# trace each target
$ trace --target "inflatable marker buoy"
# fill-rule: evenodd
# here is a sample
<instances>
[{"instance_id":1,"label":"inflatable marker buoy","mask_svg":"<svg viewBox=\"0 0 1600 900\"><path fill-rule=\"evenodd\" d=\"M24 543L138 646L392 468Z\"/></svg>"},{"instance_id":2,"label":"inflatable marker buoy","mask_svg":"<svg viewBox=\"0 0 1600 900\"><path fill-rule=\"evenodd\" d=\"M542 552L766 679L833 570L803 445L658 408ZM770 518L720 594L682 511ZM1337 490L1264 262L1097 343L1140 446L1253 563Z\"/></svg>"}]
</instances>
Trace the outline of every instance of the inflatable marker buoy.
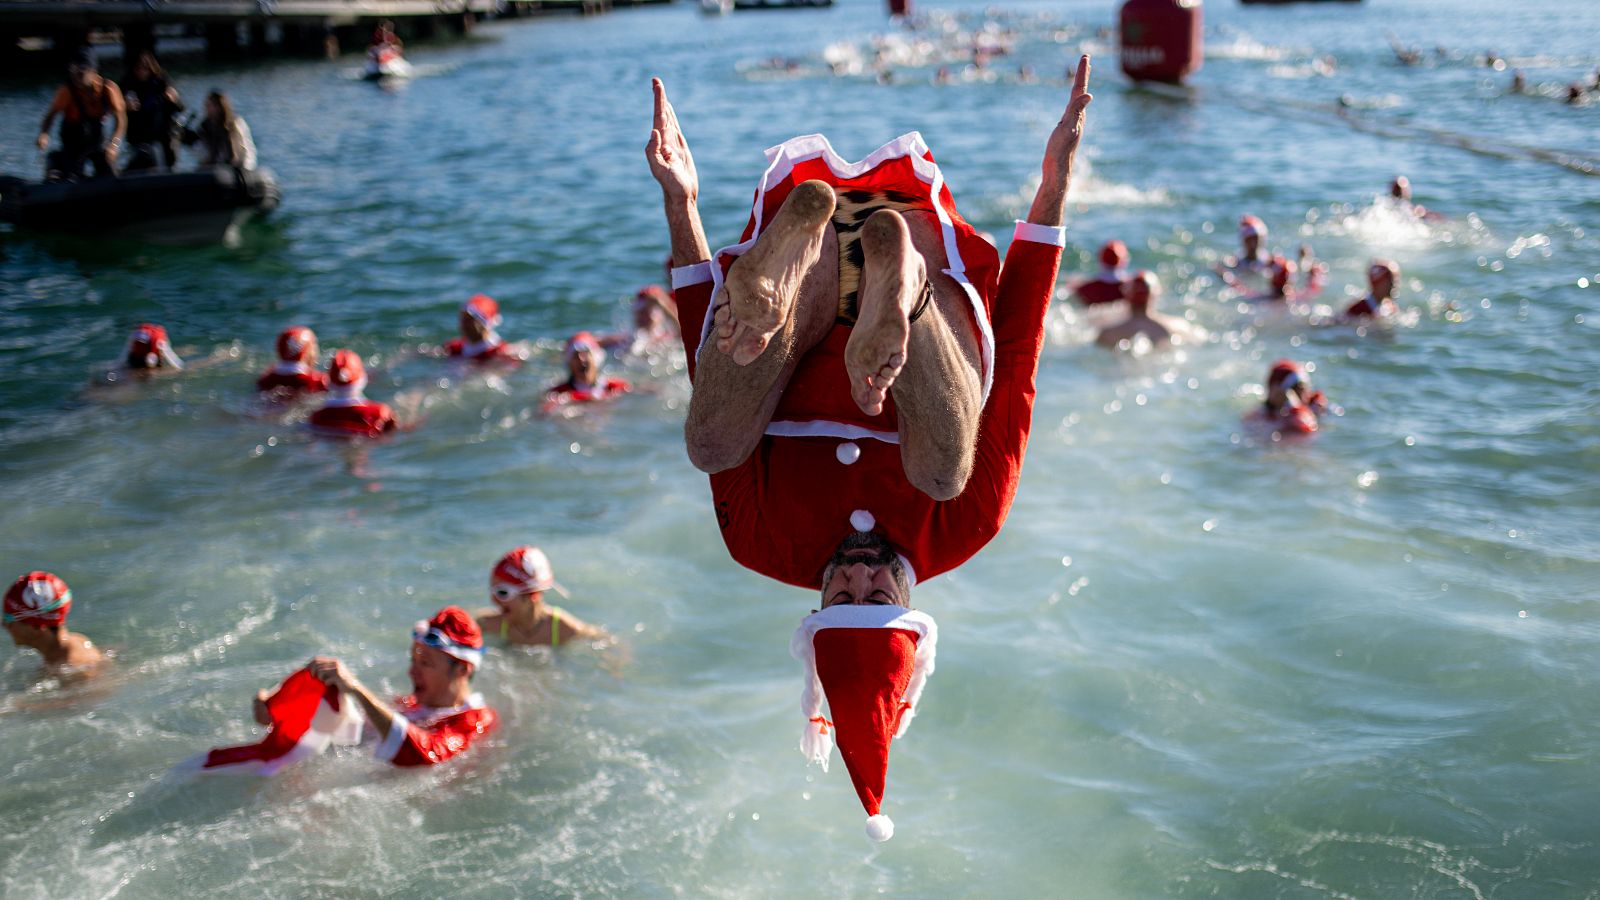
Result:
<instances>
[{"instance_id":1,"label":"inflatable marker buoy","mask_svg":"<svg viewBox=\"0 0 1600 900\"><path fill-rule=\"evenodd\" d=\"M1129 0L1122 7L1120 17L1120 61L1123 71L1133 80L1176 83L1200 68L1203 60L1202 0Z\"/></svg>"}]
</instances>

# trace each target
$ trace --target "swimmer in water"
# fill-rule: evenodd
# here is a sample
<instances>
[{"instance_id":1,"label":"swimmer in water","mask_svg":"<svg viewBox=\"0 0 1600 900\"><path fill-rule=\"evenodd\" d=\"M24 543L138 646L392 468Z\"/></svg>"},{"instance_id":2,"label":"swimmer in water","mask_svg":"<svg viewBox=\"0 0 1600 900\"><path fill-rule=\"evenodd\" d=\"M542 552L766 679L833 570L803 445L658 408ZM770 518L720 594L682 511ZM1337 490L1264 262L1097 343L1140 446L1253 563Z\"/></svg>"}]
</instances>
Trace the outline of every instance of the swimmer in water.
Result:
<instances>
[{"instance_id":1,"label":"swimmer in water","mask_svg":"<svg viewBox=\"0 0 1600 900\"><path fill-rule=\"evenodd\" d=\"M1155 313L1151 310L1162 287L1156 274L1142 269L1129 279L1126 286L1129 314L1127 319L1102 330L1096 340L1097 345L1108 348L1131 349L1136 338L1143 335L1154 347L1169 344L1175 334L1182 336L1190 332L1188 324L1180 320Z\"/></svg>"},{"instance_id":2,"label":"swimmer in water","mask_svg":"<svg viewBox=\"0 0 1600 900\"><path fill-rule=\"evenodd\" d=\"M1074 294L1083 305L1089 306L1113 302L1124 299L1124 283L1127 277L1126 269L1129 259L1127 247L1122 241L1113 239L1105 243L1099 252L1100 271L1094 278L1080 282L1074 289Z\"/></svg>"},{"instance_id":3,"label":"swimmer in water","mask_svg":"<svg viewBox=\"0 0 1600 900\"><path fill-rule=\"evenodd\" d=\"M183 361L174 353L164 326L146 323L137 326L131 334L124 355L124 368L131 372L151 374L181 371L184 367Z\"/></svg>"},{"instance_id":4,"label":"swimmer in water","mask_svg":"<svg viewBox=\"0 0 1600 900\"><path fill-rule=\"evenodd\" d=\"M659 285L652 284L640 289L634 298L631 309L632 330L610 334L598 339L603 350L623 352L647 353L667 347L679 340L680 330L676 305L667 291Z\"/></svg>"},{"instance_id":5,"label":"swimmer in water","mask_svg":"<svg viewBox=\"0 0 1600 900\"><path fill-rule=\"evenodd\" d=\"M1391 201L1396 207L1413 215L1419 219L1434 221L1443 220L1444 216L1427 209L1423 206L1412 202L1412 191L1411 184L1406 176L1400 175L1392 179L1389 190L1389 196Z\"/></svg>"},{"instance_id":6,"label":"swimmer in water","mask_svg":"<svg viewBox=\"0 0 1600 900\"><path fill-rule=\"evenodd\" d=\"M1389 259L1374 259L1368 269L1369 292L1347 308L1344 315L1349 319L1386 318L1399 311L1393 297L1400 272L1398 264Z\"/></svg>"},{"instance_id":7,"label":"swimmer in water","mask_svg":"<svg viewBox=\"0 0 1600 900\"><path fill-rule=\"evenodd\" d=\"M1267 283L1272 265L1272 256L1264 249L1263 244L1268 235L1268 228L1261 219L1253 215L1241 216L1238 230L1241 247L1239 255L1225 258L1218 271L1224 283L1238 291L1254 293Z\"/></svg>"},{"instance_id":8,"label":"swimmer in water","mask_svg":"<svg viewBox=\"0 0 1600 900\"><path fill-rule=\"evenodd\" d=\"M379 738L376 757L398 767L437 765L466 749L474 740L496 727L497 715L471 687L471 681L484 657L483 634L471 617L457 606L445 606L429 621L418 621L413 629L409 673L413 691L386 705L339 660L332 657L314 657L306 667L321 682L339 689L346 700L354 702ZM260 691L254 700L254 717L259 724L271 724L267 703L268 691Z\"/></svg>"},{"instance_id":9,"label":"swimmer in water","mask_svg":"<svg viewBox=\"0 0 1600 900\"><path fill-rule=\"evenodd\" d=\"M1527 93L1527 84L1524 72L1519 68L1514 71L1510 89L1510 92L1514 94L1523 94Z\"/></svg>"},{"instance_id":10,"label":"swimmer in water","mask_svg":"<svg viewBox=\"0 0 1600 900\"><path fill-rule=\"evenodd\" d=\"M1269 426L1277 433L1308 434L1314 433L1319 429L1318 417L1326 412L1327 406L1324 396L1320 391L1312 391L1305 370L1299 363L1285 359L1276 362L1270 371L1266 386L1267 397L1256 411L1247 417L1247 421L1253 421Z\"/></svg>"},{"instance_id":11,"label":"swimmer in water","mask_svg":"<svg viewBox=\"0 0 1600 900\"><path fill-rule=\"evenodd\" d=\"M496 609L480 610L476 621L486 634L497 634L505 643L557 647L564 641L603 638L605 630L583 622L564 610L544 602L543 594L551 589L564 594L554 580L552 567L546 555L538 547L522 546L507 553L493 568L489 581L489 592Z\"/></svg>"},{"instance_id":12,"label":"swimmer in water","mask_svg":"<svg viewBox=\"0 0 1600 900\"><path fill-rule=\"evenodd\" d=\"M329 396L323 407L312 414L307 422L314 429L327 435L347 437L377 437L397 429L397 423L391 409L385 404L367 399L364 394L368 379L360 355L346 349L339 349L335 353L328 368Z\"/></svg>"},{"instance_id":13,"label":"swimmer in water","mask_svg":"<svg viewBox=\"0 0 1600 900\"><path fill-rule=\"evenodd\" d=\"M561 404L601 401L629 392L632 386L624 379L604 377L600 372L607 354L592 333L585 331L573 335L566 343L563 353L568 372L568 379L547 389L545 405L547 409Z\"/></svg>"},{"instance_id":14,"label":"swimmer in water","mask_svg":"<svg viewBox=\"0 0 1600 900\"><path fill-rule=\"evenodd\" d=\"M317 338L311 329L301 326L292 326L279 334L275 348L278 361L257 379L257 390L279 399L292 399L303 395L325 392L329 386L327 375L316 369L319 359Z\"/></svg>"},{"instance_id":15,"label":"swimmer in water","mask_svg":"<svg viewBox=\"0 0 1600 900\"><path fill-rule=\"evenodd\" d=\"M457 318L461 336L446 343L443 350L449 357L468 360L479 363L508 363L520 365L523 357L514 347L503 340L496 331L502 320L497 301L482 293L471 296L462 307Z\"/></svg>"},{"instance_id":16,"label":"swimmer in water","mask_svg":"<svg viewBox=\"0 0 1600 900\"><path fill-rule=\"evenodd\" d=\"M66 630L65 624L73 599L70 590L62 579L48 572L34 571L18 578L4 594L2 621L16 647L32 649L39 653L47 670L89 670L104 660L103 655L87 637Z\"/></svg>"}]
</instances>

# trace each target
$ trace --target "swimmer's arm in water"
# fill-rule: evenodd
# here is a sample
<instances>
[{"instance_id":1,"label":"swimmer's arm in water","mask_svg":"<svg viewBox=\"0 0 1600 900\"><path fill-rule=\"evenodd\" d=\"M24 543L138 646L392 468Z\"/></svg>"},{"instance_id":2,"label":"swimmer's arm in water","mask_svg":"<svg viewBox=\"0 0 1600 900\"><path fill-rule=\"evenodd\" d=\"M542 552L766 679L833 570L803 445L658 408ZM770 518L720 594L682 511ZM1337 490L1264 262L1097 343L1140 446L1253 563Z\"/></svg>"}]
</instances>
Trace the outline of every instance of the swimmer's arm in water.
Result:
<instances>
[{"instance_id":1,"label":"swimmer's arm in water","mask_svg":"<svg viewBox=\"0 0 1600 900\"><path fill-rule=\"evenodd\" d=\"M312 675L324 683L336 687L357 702L369 723L380 736L388 735L397 722L404 722L399 714L380 701L337 659L330 657L314 657L307 666Z\"/></svg>"},{"instance_id":2,"label":"swimmer's arm in water","mask_svg":"<svg viewBox=\"0 0 1600 900\"><path fill-rule=\"evenodd\" d=\"M660 79L652 79L654 98L654 117L651 135L646 148L647 161L653 175L662 189L664 205L671 238L672 263L674 267L688 266L712 259L697 206L699 185L697 170L680 125Z\"/></svg>"}]
</instances>

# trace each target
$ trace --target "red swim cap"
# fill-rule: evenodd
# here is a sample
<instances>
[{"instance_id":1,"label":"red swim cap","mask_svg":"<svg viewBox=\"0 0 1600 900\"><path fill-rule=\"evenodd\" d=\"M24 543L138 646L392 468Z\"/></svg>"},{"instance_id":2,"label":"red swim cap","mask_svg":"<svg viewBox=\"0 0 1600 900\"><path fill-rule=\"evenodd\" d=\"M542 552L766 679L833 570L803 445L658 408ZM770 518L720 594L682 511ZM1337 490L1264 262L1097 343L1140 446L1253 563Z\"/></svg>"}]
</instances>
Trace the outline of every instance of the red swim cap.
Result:
<instances>
[{"instance_id":1,"label":"red swim cap","mask_svg":"<svg viewBox=\"0 0 1600 900\"><path fill-rule=\"evenodd\" d=\"M1274 363L1269 373L1268 386L1274 385L1292 378L1294 383L1306 384L1307 380L1304 368L1297 362L1287 359L1281 359Z\"/></svg>"},{"instance_id":2,"label":"red swim cap","mask_svg":"<svg viewBox=\"0 0 1600 900\"><path fill-rule=\"evenodd\" d=\"M316 336L310 329L302 326L293 326L282 331L276 340L276 351L279 358L287 362L304 362L309 351L316 341Z\"/></svg>"},{"instance_id":3,"label":"red swim cap","mask_svg":"<svg viewBox=\"0 0 1600 900\"><path fill-rule=\"evenodd\" d=\"M164 365L174 368L182 368L182 363L176 356L171 347L166 330L161 325L146 323L136 327L131 334L125 355L125 361L130 367L141 368L156 368Z\"/></svg>"},{"instance_id":4,"label":"red swim cap","mask_svg":"<svg viewBox=\"0 0 1600 900\"><path fill-rule=\"evenodd\" d=\"M3 619L5 623L21 622L41 626L59 626L64 624L72 602L71 592L63 580L51 573L42 571L33 571L17 579L5 593L3 604Z\"/></svg>"},{"instance_id":5,"label":"red swim cap","mask_svg":"<svg viewBox=\"0 0 1600 900\"><path fill-rule=\"evenodd\" d=\"M1118 268L1126 265L1129 259L1129 255L1126 245L1120 240L1114 239L1105 243L1100 251L1099 258L1102 265L1108 268Z\"/></svg>"},{"instance_id":6,"label":"red swim cap","mask_svg":"<svg viewBox=\"0 0 1600 900\"><path fill-rule=\"evenodd\" d=\"M493 599L505 600L517 594L548 590L554 586L553 569L547 557L539 548L529 545L524 545L511 551L499 560L492 571L490 579L490 592ZM501 596L502 591L506 592L506 596Z\"/></svg>"},{"instance_id":7,"label":"red swim cap","mask_svg":"<svg viewBox=\"0 0 1600 900\"><path fill-rule=\"evenodd\" d=\"M481 630L474 619L460 607L452 605L440 609L430 620L417 622L413 629L413 638L415 642L434 647L457 659L475 667L482 663L484 642Z\"/></svg>"},{"instance_id":8,"label":"red swim cap","mask_svg":"<svg viewBox=\"0 0 1600 900\"><path fill-rule=\"evenodd\" d=\"M1261 219L1253 215L1246 215L1241 218L1239 225L1239 233L1241 238L1248 236L1255 236L1259 238L1265 238L1268 233L1267 227Z\"/></svg>"},{"instance_id":9,"label":"red swim cap","mask_svg":"<svg viewBox=\"0 0 1600 900\"><path fill-rule=\"evenodd\" d=\"M570 361L580 349L587 349L594 358L597 364L603 363L606 357L606 353L592 333L588 331L581 331L569 338L565 344L563 353L564 359Z\"/></svg>"},{"instance_id":10,"label":"red swim cap","mask_svg":"<svg viewBox=\"0 0 1600 900\"><path fill-rule=\"evenodd\" d=\"M471 316L486 327L493 328L502 322L497 301L487 295L479 293L472 296L462 307L462 311Z\"/></svg>"},{"instance_id":11,"label":"red swim cap","mask_svg":"<svg viewBox=\"0 0 1600 900\"><path fill-rule=\"evenodd\" d=\"M347 349L340 349L335 352L328 368L330 382L335 385L361 387L366 384L367 379L363 363L359 355Z\"/></svg>"}]
</instances>

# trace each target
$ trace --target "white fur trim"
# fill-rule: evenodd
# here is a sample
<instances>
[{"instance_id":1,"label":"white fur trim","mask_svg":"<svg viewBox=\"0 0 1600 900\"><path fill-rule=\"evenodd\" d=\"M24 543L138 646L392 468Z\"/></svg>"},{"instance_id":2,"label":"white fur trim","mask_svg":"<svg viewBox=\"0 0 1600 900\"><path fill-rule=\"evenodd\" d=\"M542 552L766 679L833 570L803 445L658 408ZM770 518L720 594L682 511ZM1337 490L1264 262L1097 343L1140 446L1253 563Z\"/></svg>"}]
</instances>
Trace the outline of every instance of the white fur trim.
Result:
<instances>
[{"instance_id":1,"label":"white fur trim","mask_svg":"<svg viewBox=\"0 0 1600 900\"><path fill-rule=\"evenodd\" d=\"M1066 243L1066 226L1050 226L1027 222L1023 220L1016 220L1016 225L1014 233L1014 240L1019 240L1064 247Z\"/></svg>"},{"instance_id":2,"label":"white fur trim","mask_svg":"<svg viewBox=\"0 0 1600 900\"><path fill-rule=\"evenodd\" d=\"M671 269L671 288L676 290L714 280L712 270L716 264L709 260L702 262Z\"/></svg>"},{"instance_id":3,"label":"white fur trim","mask_svg":"<svg viewBox=\"0 0 1600 900\"><path fill-rule=\"evenodd\" d=\"M404 743L410 723L404 716L398 716L392 720L390 729L384 739L375 750L375 757L386 762L392 762Z\"/></svg>"},{"instance_id":4,"label":"white fur trim","mask_svg":"<svg viewBox=\"0 0 1600 900\"><path fill-rule=\"evenodd\" d=\"M885 842L892 838L894 831L894 824L888 816L881 814L875 814L866 820L865 830L868 837L873 841L879 843Z\"/></svg>"},{"instance_id":5,"label":"white fur trim","mask_svg":"<svg viewBox=\"0 0 1600 900\"><path fill-rule=\"evenodd\" d=\"M851 514L849 519L851 527L860 532L869 532L875 527L876 522L875 518L870 511L857 509Z\"/></svg>"},{"instance_id":6,"label":"white fur trim","mask_svg":"<svg viewBox=\"0 0 1600 900\"><path fill-rule=\"evenodd\" d=\"M790 437L837 437L851 440L866 439L873 439L896 445L900 442L898 433L871 429L856 425L824 420L801 421L771 421L765 431L767 435Z\"/></svg>"}]
</instances>

